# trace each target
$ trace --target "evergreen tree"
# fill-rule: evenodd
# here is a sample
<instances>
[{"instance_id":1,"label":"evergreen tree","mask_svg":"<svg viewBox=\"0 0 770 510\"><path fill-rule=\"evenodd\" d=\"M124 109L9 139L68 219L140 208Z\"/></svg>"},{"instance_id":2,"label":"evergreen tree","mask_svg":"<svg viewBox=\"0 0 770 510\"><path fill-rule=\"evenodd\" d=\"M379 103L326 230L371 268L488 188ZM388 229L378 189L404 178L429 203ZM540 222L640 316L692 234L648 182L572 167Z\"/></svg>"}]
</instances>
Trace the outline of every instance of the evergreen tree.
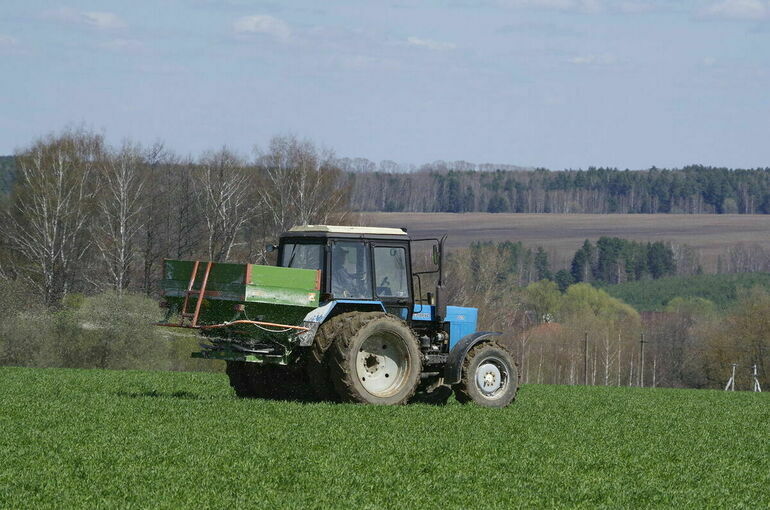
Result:
<instances>
[{"instance_id":1,"label":"evergreen tree","mask_svg":"<svg viewBox=\"0 0 770 510\"><path fill-rule=\"evenodd\" d=\"M543 248L539 246L535 255L534 260L536 275L537 280L552 280L553 276L550 269L550 263L549 265L548 255Z\"/></svg>"},{"instance_id":2,"label":"evergreen tree","mask_svg":"<svg viewBox=\"0 0 770 510\"><path fill-rule=\"evenodd\" d=\"M565 292L567 288L571 285L575 283L574 279L571 273L565 269L561 269L555 274L554 279L555 283L558 285L560 292Z\"/></svg>"}]
</instances>

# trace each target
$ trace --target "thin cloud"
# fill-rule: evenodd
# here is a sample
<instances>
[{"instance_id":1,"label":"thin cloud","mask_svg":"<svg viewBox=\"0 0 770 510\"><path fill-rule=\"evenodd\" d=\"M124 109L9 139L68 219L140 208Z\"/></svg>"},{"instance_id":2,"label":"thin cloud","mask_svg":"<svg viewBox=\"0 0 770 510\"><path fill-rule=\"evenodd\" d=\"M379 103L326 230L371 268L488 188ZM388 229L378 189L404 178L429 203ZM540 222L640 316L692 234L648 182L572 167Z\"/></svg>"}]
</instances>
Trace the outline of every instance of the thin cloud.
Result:
<instances>
[{"instance_id":1,"label":"thin cloud","mask_svg":"<svg viewBox=\"0 0 770 510\"><path fill-rule=\"evenodd\" d=\"M407 38L407 45L413 46L420 47L435 51L441 51L455 49L456 47L455 43L437 41L429 39L424 39L412 36Z\"/></svg>"},{"instance_id":2,"label":"thin cloud","mask_svg":"<svg viewBox=\"0 0 770 510\"><path fill-rule=\"evenodd\" d=\"M126 23L115 13L103 11L79 11L68 8L63 8L59 9L46 11L42 14L46 18L60 22L85 26L101 30L112 30L125 27Z\"/></svg>"},{"instance_id":3,"label":"thin cloud","mask_svg":"<svg viewBox=\"0 0 770 510\"><path fill-rule=\"evenodd\" d=\"M125 27L125 23L115 14L110 12L99 12L93 11L91 12L83 12L82 16L85 24L100 29L107 30Z\"/></svg>"},{"instance_id":4,"label":"thin cloud","mask_svg":"<svg viewBox=\"0 0 770 510\"><path fill-rule=\"evenodd\" d=\"M766 19L770 13L770 8L767 3L760 0L723 0L704 9L700 12L700 16L704 18L734 20L745 20L749 21Z\"/></svg>"},{"instance_id":5,"label":"thin cloud","mask_svg":"<svg viewBox=\"0 0 770 510\"><path fill-rule=\"evenodd\" d=\"M9 48L14 47L18 45L18 40L11 36L0 34L0 48Z\"/></svg>"},{"instance_id":6,"label":"thin cloud","mask_svg":"<svg viewBox=\"0 0 770 510\"><path fill-rule=\"evenodd\" d=\"M113 51L127 53L140 53L145 52L147 48L141 41L133 39L114 39L100 44L102 48Z\"/></svg>"},{"instance_id":7,"label":"thin cloud","mask_svg":"<svg viewBox=\"0 0 770 510\"><path fill-rule=\"evenodd\" d=\"M599 12L603 10L603 3L599 0L502 0L501 4L509 7L526 8L561 11L591 13Z\"/></svg>"},{"instance_id":8,"label":"thin cloud","mask_svg":"<svg viewBox=\"0 0 770 510\"><path fill-rule=\"evenodd\" d=\"M291 27L284 21L269 15L252 15L239 18L233 23L233 29L236 34L261 34L268 35L280 40L288 40L291 36Z\"/></svg>"},{"instance_id":9,"label":"thin cloud","mask_svg":"<svg viewBox=\"0 0 770 510\"><path fill-rule=\"evenodd\" d=\"M605 54L597 55L592 54L586 55L576 56L568 59L568 62L575 65L611 65L617 63L617 58L610 54Z\"/></svg>"},{"instance_id":10,"label":"thin cloud","mask_svg":"<svg viewBox=\"0 0 770 510\"><path fill-rule=\"evenodd\" d=\"M621 13L630 14L640 14L650 12L655 10L655 6L651 3L642 1L626 1L621 3L616 7Z\"/></svg>"}]
</instances>

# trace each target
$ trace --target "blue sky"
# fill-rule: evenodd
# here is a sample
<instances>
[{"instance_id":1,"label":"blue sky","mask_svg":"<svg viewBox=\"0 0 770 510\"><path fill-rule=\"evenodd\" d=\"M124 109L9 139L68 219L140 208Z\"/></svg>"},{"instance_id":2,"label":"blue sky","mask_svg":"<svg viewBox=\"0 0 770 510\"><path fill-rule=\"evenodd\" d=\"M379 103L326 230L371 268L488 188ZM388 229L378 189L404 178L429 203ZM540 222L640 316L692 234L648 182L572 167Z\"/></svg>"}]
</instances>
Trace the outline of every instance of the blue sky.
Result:
<instances>
[{"instance_id":1,"label":"blue sky","mask_svg":"<svg viewBox=\"0 0 770 510\"><path fill-rule=\"evenodd\" d=\"M0 9L0 153L10 153L40 136L76 124L104 132L112 144L128 138L145 143L161 140L178 153L194 155L226 145L248 156L255 145L264 147L272 135L292 133L346 156L418 164L439 159L502 163L558 169L605 165L623 168L671 167L694 163L740 167L770 166L770 0L487 0L363 2L359 1L283 2L190 0L54 2L3 0Z\"/></svg>"}]
</instances>

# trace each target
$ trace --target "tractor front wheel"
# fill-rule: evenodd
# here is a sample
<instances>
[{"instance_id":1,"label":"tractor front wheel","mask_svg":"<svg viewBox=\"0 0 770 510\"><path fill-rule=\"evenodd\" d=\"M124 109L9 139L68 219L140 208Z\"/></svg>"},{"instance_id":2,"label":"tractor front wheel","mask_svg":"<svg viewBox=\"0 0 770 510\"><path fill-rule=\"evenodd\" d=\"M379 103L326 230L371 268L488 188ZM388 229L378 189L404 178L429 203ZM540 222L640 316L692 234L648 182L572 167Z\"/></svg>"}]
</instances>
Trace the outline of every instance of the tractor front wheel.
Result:
<instances>
[{"instance_id":1,"label":"tractor front wheel","mask_svg":"<svg viewBox=\"0 0 770 510\"><path fill-rule=\"evenodd\" d=\"M461 403L473 402L484 407L505 407L515 399L519 384L519 371L513 355L504 347L496 342L482 342L471 349L466 356L462 368L462 375L460 383L454 386L456 398Z\"/></svg>"},{"instance_id":2,"label":"tractor front wheel","mask_svg":"<svg viewBox=\"0 0 770 510\"><path fill-rule=\"evenodd\" d=\"M343 401L388 405L404 404L413 396L420 381L421 365L421 355L416 337L406 323L398 318L381 312L367 312L346 314L331 349L331 376L338 393Z\"/></svg>"}]
</instances>

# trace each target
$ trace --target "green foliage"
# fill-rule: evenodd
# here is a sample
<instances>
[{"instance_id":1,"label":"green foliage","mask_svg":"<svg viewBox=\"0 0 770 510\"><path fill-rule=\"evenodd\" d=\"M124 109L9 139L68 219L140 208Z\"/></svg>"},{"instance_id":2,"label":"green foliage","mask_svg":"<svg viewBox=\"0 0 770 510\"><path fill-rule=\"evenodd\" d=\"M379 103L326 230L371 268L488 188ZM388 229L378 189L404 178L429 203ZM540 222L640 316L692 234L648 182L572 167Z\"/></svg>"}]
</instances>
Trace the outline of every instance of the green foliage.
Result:
<instances>
[{"instance_id":1,"label":"green foliage","mask_svg":"<svg viewBox=\"0 0 770 510\"><path fill-rule=\"evenodd\" d=\"M4 389L0 427L0 506L4 508L61 507L161 507L369 508L575 508L705 508L725 506L765 509L770 503L770 445L769 441L770 398L767 394L526 385L514 405L500 411L460 405L387 407L236 400L222 374L0 368Z\"/></svg>"},{"instance_id":2,"label":"green foliage","mask_svg":"<svg viewBox=\"0 0 770 510\"><path fill-rule=\"evenodd\" d=\"M572 275L568 270L563 269L558 271L554 276L554 280L558 287L561 292L564 292L571 284L575 283L574 279Z\"/></svg>"},{"instance_id":3,"label":"green foliage","mask_svg":"<svg viewBox=\"0 0 770 510\"><path fill-rule=\"evenodd\" d=\"M594 281L610 283L617 283L638 280L646 278L659 278L672 275L677 271L672 248L661 242L645 243L618 238L600 237L595 246L587 239L583 245L575 254L572 261L571 272L573 279L577 282L585 282Z\"/></svg>"},{"instance_id":4,"label":"green foliage","mask_svg":"<svg viewBox=\"0 0 770 510\"><path fill-rule=\"evenodd\" d=\"M574 255L571 266L571 274L574 281L579 282L590 281L592 278L594 262L594 249L589 240L585 240L583 245Z\"/></svg>"},{"instance_id":5,"label":"green foliage","mask_svg":"<svg viewBox=\"0 0 770 510\"><path fill-rule=\"evenodd\" d=\"M561 308L562 296L556 283L548 280L542 280L533 283L526 287L524 294L524 298L529 309L535 313L537 322L541 322L548 318L554 318Z\"/></svg>"},{"instance_id":6,"label":"green foliage","mask_svg":"<svg viewBox=\"0 0 770 510\"><path fill-rule=\"evenodd\" d=\"M696 316L712 316L716 311L716 305L711 300L696 296L690 296L688 297L675 297L666 304L664 311L681 315Z\"/></svg>"},{"instance_id":7,"label":"green foliage","mask_svg":"<svg viewBox=\"0 0 770 510\"><path fill-rule=\"evenodd\" d=\"M536 276L539 281L545 279L550 280L554 277L550 269L550 263L549 265L548 255L543 248L539 246L536 252L534 259L534 263L536 272Z\"/></svg>"},{"instance_id":8,"label":"green foliage","mask_svg":"<svg viewBox=\"0 0 770 510\"><path fill-rule=\"evenodd\" d=\"M718 309L724 309L732 305L738 297L739 289L757 286L770 290L770 273L741 273L737 274L707 275L680 276L631 282L603 287L609 294L620 299L641 311L662 311L670 301L677 297L699 297L713 302Z\"/></svg>"},{"instance_id":9,"label":"green foliage","mask_svg":"<svg viewBox=\"0 0 770 510\"><path fill-rule=\"evenodd\" d=\"M609 321L622 321L630 319L638 322L639 316L635 309L601 289L596 288L586 283L578 283L568 288L564 296L562 307L565 315L580 316L592 316L598 319Z\"/></svg>"}]
</instances>

